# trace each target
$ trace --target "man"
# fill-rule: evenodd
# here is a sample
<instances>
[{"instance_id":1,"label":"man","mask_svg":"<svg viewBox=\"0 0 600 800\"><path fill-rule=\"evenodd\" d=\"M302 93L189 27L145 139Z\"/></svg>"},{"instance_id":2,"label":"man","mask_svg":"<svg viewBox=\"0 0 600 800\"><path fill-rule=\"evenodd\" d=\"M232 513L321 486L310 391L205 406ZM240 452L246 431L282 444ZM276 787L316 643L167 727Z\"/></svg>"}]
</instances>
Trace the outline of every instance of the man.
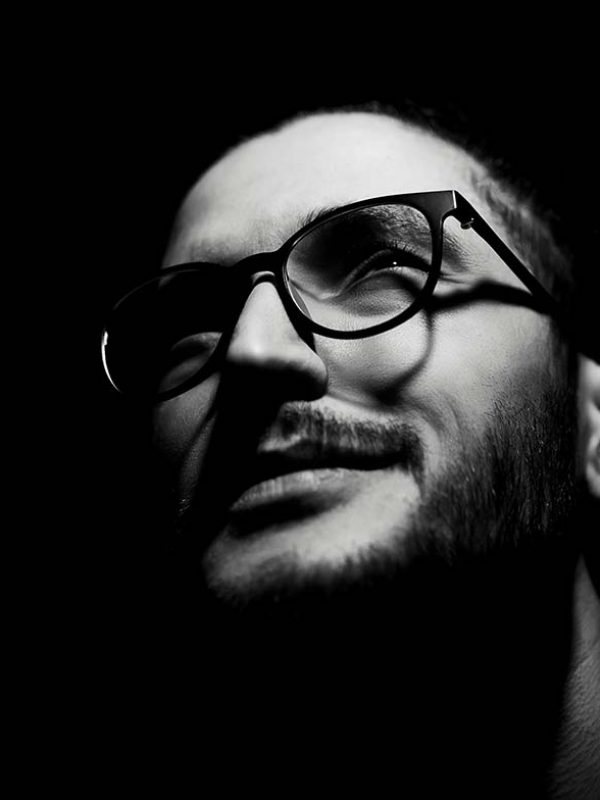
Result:
<instances>
[{"instance_id":1,"label":"man","mask_svg":"<svg viewBox=\"0 0 600 800\"><path fill-rule=\"evenodd\" d=\"M276 766L313 789L317 778L340 791L364 782L375 797L392 788L401 797L596 797L599 782L600 609L578 510L578 476L598 495L598 423L592 398L598 370L588 359L579 374L580 427L576 419L577 362L568 323L541 286L563 302L570 283L568 262L536 208L464 149L423 126L379 111L323 112L295 119L231 149L201 177L185 199L166 255L163 276L124 301L108 326L104 353L111 379L121 389L154 394L153 437L175 497L179 546L190 590L184 628L201 652L203 707L214 755L220 740L227 755L258 786L271 780ZM480 220L485 219L536 279L532 283ZM128 339L133 314L137 333Z\"/></svg>"}]
</instances>

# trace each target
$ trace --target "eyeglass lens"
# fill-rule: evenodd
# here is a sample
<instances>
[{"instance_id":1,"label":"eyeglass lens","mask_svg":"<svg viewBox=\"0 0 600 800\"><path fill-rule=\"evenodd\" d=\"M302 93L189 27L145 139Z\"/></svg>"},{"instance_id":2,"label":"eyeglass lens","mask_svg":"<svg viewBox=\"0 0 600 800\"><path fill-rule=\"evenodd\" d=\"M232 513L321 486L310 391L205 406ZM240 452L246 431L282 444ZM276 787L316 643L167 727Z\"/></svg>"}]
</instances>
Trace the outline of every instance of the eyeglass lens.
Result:
<instances>
[{"instance_id":1,"label":"eyeglass lens","mask_svg":"<svg viewBox=\"0 0 600 800\"><path fill-rule=\"evenodd\" d=\"M318 324L340 332L364 330L387 321L411 307L422 291L429 275L432 259L432 238L429 223L422 213L408 206L389 204L358 209L336 217L310 231L296 243L287 261L286 270L294 299L302 301L301 307Z\"/></svg>"}]
</instances>

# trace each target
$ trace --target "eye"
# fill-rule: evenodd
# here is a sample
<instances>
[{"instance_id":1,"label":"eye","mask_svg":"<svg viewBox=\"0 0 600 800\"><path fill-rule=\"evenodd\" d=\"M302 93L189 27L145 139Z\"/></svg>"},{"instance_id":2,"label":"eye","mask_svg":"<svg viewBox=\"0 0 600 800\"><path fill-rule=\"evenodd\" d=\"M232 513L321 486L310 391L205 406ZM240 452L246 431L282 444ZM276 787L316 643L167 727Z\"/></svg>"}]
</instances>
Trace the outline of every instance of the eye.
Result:
<instances>
[{"instance_id":1,"label":"eye","mask_svg":"<svg viewBox=\"0 0 600 800\"><path fill-rule=\"evenodd\" d=\"M392 247L388 246L369 253L360 259L358 264L353 257L354 265L350 266L344 283L346 287L371 276L385 271L396 272L415 270L428 273L430 269L430 263L417 254L404 248Z\"/></svg>"},{"instance_id":2,"label":"eye","mask_svg":"<svg viewBox=\"0 0 600 800\"><path fill-rule=\"evenodd\" d=\"M220 339L221 333L214 331L203 331L185 337L174 343L170 348L167 355L167 361L171 364L175 364L192 359L197 359L205 355L207 351L212 352Z\"/></svg>"},{"instance_id":3,"label":"eye","mask_svg":"<svg viewBox=\"0 0 600 800\"><path fill-rule=\"evenodd\" d=\"M182 382L197 373L207 362L216 350L221 336L221 332L207 331L187 336L174 343L166 352L159 369L161 384L161 391L173 384Z\"/></svg>"}]
</instances>

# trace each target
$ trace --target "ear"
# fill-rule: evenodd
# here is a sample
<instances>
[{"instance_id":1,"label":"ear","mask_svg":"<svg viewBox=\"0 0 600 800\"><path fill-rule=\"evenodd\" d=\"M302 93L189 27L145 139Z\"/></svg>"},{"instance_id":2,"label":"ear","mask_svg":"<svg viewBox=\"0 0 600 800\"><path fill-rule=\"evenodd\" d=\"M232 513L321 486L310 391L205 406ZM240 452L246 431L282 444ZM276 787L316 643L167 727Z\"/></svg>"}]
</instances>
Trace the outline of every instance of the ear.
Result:
<instances>
[{"instance_id":1,"label":"ear","mask_svg":"<svg viewBox=\"0 0 600 800\"><path fill-rule=\"evenodd\" d=\"M578 390L579 436L578 451L580 470L592 495L600 500L600 365L587 357L580 356Z\"/></svg>"}]
</instances>

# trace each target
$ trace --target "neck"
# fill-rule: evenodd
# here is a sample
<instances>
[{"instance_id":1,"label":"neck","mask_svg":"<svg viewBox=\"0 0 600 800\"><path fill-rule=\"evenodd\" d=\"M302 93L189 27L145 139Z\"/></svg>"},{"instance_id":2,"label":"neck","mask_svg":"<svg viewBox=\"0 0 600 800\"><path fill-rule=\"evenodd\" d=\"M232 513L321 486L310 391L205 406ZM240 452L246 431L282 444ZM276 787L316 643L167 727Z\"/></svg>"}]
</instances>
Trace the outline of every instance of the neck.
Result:
<instances>
[{"instance_id":1,"label":"neck","mask_svg":"<svg viewBox=\"0 0 600 800\"><path fill-rule=\"evenodd\" d=\"M560 800L576 800L600 797L600 686L600 600L583 556L578 562L575 572L573 599L573 632L570 669L565 684L562 718L558 734L556 753L552 774L550 797Z\"/></svg>"},{"instance_id":2,"label":"neck","mask_svg":"<svg viewBox=\"0 0 600 800\"><path fill-rule=\"evenodd\" d=\"M593 778L593 738L598 732L598 637L600 614L598 599L586 568L553 546L487 569L476 563L462 570L425 569L417 574L361 586L359 590L311 596L291 608L283 604L246 611L214 609L204 597L202 606L210 609L198 630L202 639L201 682L211 689L205 717L235 735L228 745L259 757L270 751L272 758L296 773L301 760L306 775L320 772L333 778L340 791L347 780L356 788L361 776L373 790L373 781L419 784L435 797L454 789L461 797L540 797L539 789L553 764L547 798L584 798ZM172 637L191 639L180 631L171 630ZM256 742L256 725L266 731ZM317 764L319 758L329 759L324 769ZM178 663L192 663L186 655Z\"/></svg>"}]
</instances>

